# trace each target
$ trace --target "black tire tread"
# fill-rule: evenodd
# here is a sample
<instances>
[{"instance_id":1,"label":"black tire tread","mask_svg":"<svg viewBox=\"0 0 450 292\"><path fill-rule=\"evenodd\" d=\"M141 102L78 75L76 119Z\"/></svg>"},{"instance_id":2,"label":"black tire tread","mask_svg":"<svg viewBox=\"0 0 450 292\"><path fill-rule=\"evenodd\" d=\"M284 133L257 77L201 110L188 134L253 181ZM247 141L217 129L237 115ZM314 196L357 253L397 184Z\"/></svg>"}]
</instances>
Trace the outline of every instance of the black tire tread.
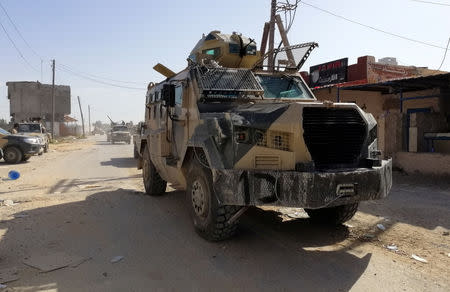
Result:
<instances>
[{"instance_id":1,"label":"black tire tread","mask_svg":"<svg viewBox=\"0 0 450 292\"><path fill-rule=\"evenodd\" d=\"M240 206L226 205L220 205L218 201L213 202L215 203L210 202L212 210L211 211L212 216L208 219L209 221L207 225L202 228L195 226L195 230L200 236L209 241L220 241L225 240L231 237L236 233L239 221L237 220L231 223L227 222L240 208ZM191 161L192 165L191 165L189 173L195 173L194 169L200 170L209 184L212 185L212 176L210 170L206 168L197 161ZM189 193L187 193L188 200L187 200L190 207L192 209L192 204ZM212 193L212 199L216 200L214 192L211 187ZM196 216L193 210L191 209L192 216ZM192 180L188 179L188 183Z\"/></svg>"},{"instance_id":2,"label":"black tire tread","mask_svg":"<svg viewBox=\"0 0 450 292\"><path fill-rule=\"evenodd\" d=\"M149 156L149 151L146 147L143 159L147 159L149 162L150 167L149 174L151 178L151 182L149 186L148 187L145 183L145 179L143 176L145 190L147 195L156 196L160 196L164 194L166 190L167 184L167 182L161 178L155 167L151 161L150 157ZM143 172L142 171L144 177L144 170Z\"/></svg>"},{"instance_id":3,"label":"black tire tread","mask_svg":"<svg viewBox=\"0 0 450 292\"><path fill-rule=\"evenodd\" d=\"M134 145L134 157L136 160L139 156L136 145Z\"/></svg>"},{"instance_id":4,"label":"black tire tread","mask_svg":"<svg viewBox=\"0 0 450 292\"><path fill-rule=\"evenodd\" d=\"M226 222L239 210L238 206L225 205L227 206L220 206L217 210L218 214L223 214L216 218L213 229L206 234L202 234L203 237L211 241L221 241L227 239L231 237L237 232L238 222L236 221L230 224Z\"/></svg>"},{"instance_id":5,"label":"black tire tread","mask_svg":"<svg viewBox=\"0 0 450 292\"><path fill-rule=\"evenodd\" d=\"M6 163L10 164L14 164L18 163L22 161L23 154L20 148L19 148L15 146L8 146L4 151L4 157L3 157ZM6 152L9 151L15 151L13 150L14 148L16 152L17 150L17 156L16 160L11 161L6 159Z\"/></svg>"},{"instance_id":6,"label":"black tire tread","mask_svg":"<svg viewBox=\"0 0 450 292\"><path fill-rule=\"evenodd\" d=\"M311 220L321 223L334 224L336 225L341 224L349 220L354 216L357 211L359 203L355 203L353 204L343 205L334 207L318 209L305 209L305 211L309 216Z\"/></svg>"}]
</instances>

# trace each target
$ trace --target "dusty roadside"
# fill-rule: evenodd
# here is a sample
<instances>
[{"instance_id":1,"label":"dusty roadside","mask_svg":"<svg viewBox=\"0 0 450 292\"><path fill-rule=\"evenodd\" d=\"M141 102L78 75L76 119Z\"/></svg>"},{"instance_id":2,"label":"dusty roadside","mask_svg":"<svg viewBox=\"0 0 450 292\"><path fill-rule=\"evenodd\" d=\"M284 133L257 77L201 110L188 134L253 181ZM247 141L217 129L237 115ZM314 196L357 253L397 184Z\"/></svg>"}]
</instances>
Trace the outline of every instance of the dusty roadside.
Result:
<instances>
[{"instance_id":1,"label":"dusty roadside","mask_svg":"<svg viewBox=\"0 0 450 292\"><path fill-rule=\"evenodd\" d=\"M132 145L106 143L103 136L53 146L50 152L41 157L33 157L30 162L14 166L22 175L18 181L0 181L0 200L10 199L17 205L0 206L0 278L9 276L13 281L6 283L8 291L146 291L160 289L181 291L190 290L229 290L268 291L278 290L297 291L299 286L307 290L332 291L448 291L450 287L450 238L448 234L450 226L450 186L444 182L418 181L414 178L396 174L394 187L389 198L384 201L363 203L354 219L336 229L312 224L301 209L251 209L243 216L238 236L231 240L219 243L209 243L198 237L193 230L185 204L184 193L169 188L165 195L159 198L144 196L140 173L132 156ZM29 265L60 265L68 262L67 267L45 272ZM4 177L12 167L0 162L0 177ZM424 259L426 264L411 258L412 253ZM382 224L385 230L381 230L376 224Z\"/></svg>"}]
</instances>

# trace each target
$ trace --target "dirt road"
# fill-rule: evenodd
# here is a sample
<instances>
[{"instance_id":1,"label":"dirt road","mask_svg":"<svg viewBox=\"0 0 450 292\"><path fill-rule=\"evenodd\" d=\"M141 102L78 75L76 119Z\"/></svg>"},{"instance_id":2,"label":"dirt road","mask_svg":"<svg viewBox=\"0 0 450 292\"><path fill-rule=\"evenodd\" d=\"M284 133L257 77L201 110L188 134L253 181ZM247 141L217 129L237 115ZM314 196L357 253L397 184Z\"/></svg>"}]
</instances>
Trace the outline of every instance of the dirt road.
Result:
<instances>
[{"instance_id":1,"label":"dirt road","mask_svg":"<svg viewBox=\"0 0 450 292\"><path fill-rule=\"evenodd\" d=\"M144 196L140 170L136 170L131 145L105 143L105 137L97 137L53 147L53 151L41 157L32 157L29 163L12 166L0 162L0 178L5 178L10 169L20 170L21 176L17 181L0 180L0 200L10 199L19 204L0 207L0 278L20 278L7 284L6 291L143 291L164 290L187 291L191 290L296 291L450 291L450 235L450 185L445 183L419 182L410 177L396 175L393 190L388 200L363 203L354 219L336 229L312 224L302 210L290 209L251 209L242 217L240 231L235 239L219 243L208 243L196 235L189 219L183 192L170 190L162 197ZM49 272L42 272L32 264L45 265L52 267L69 266ZM412 253L427 260L424 264L411 258ZM398 250L388 250L387 245L395 245ZM376 224L382 224L385 230L380 230Z\"/></svg>"}]
</instances>

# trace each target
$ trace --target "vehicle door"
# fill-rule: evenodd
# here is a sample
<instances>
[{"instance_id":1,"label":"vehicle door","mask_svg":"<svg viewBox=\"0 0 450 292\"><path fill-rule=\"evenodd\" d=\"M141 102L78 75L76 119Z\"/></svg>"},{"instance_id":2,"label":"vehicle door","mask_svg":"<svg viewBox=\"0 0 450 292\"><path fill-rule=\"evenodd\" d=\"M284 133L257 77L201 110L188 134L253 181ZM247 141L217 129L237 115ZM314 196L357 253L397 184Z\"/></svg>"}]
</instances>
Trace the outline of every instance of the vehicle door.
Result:
<instances>
[{"instance_id":1,"label":"vehicle door","mask_svg":"<svg viewBox=\"0 0 450 292\"><path fill-rule=\"evenodd\" d=\"M146 111L147 129L146 134L147 140L150 150L150 155L154 163L160 166L164 165L162 160L170 154L170 145L167 139L167 118L168 120L167 109L164 105L164 102L162 98L162 86L155 86L155 89L150 92L147 97L146 106L147 107Z\"/></svg>"}]
</instances>

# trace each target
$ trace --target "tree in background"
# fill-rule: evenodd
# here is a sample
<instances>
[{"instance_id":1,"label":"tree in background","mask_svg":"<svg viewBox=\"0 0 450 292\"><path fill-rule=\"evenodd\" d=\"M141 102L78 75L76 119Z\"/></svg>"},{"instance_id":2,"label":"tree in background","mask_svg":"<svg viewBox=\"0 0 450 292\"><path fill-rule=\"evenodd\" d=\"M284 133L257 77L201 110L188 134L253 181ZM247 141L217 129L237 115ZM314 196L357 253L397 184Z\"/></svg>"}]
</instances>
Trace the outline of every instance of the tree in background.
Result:
<instances>
[{"instance_id":1,"label":"tree in background","mask_svg":"<svg viewBox=\"0 0 450 292\"><path fill-rule=\"evenodd\" d=\"M1 118L0 121L0 128L2 128L9 131L10 128L12 128L12 123L7 121L6 119Z\"/></svg>"}]
</instances>

